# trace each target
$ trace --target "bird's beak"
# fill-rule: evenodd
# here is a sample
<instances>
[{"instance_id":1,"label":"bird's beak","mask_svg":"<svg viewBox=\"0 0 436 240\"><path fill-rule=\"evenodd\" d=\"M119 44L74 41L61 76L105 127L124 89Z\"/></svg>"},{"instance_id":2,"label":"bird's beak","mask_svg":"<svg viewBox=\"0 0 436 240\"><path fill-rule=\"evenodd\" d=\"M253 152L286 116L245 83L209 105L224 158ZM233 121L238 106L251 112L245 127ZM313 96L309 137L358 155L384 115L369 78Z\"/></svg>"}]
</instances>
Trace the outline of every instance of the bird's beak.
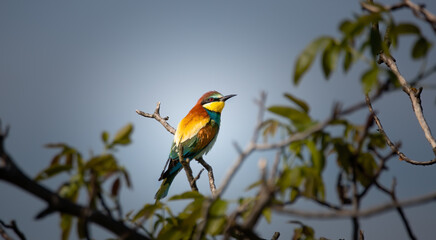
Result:
<instances>
[{"instance_id":1,"label":"bird's beak","mask_svg":"<svg viewBox=\"0 0 436 240\"><path fill-rule=\"evenodd\" d=\"M219 100L223 102L224 102L229 99L237 95L235 94L229 94L231 95L224 96Z\"/></svg>"}]
</instances>

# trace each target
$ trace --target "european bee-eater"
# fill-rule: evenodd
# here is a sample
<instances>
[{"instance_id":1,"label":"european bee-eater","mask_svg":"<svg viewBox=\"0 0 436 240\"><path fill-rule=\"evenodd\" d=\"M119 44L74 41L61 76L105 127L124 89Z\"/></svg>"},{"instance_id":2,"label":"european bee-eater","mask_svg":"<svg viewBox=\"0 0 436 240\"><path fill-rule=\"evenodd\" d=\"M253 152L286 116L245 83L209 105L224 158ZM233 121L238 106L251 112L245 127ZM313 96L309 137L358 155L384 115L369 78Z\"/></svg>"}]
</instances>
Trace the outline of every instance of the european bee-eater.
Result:
<instances>
[{"instance_id":1,"label":"european bee-eater","mask_svg":"<svg viewBox=\"0 0 436 240\"><path fill-rule=\"evenodd\" d=\"M180 145L183 152L182 156L185 161L187 160L198 159L208 152L215 143L219 129L221 113L225 105L225 101L232 97L237 96L233 94L225 96L216 91L210 91L206 93L198 100L196 104L180 122L175 133L173 142L171 147L171 151L164 170L158 180L163 180L161 185L154 198L158 200L167 196L169 188L175 177L183 167L179 160L178 150Z\"/></svg>"}]
</instances>

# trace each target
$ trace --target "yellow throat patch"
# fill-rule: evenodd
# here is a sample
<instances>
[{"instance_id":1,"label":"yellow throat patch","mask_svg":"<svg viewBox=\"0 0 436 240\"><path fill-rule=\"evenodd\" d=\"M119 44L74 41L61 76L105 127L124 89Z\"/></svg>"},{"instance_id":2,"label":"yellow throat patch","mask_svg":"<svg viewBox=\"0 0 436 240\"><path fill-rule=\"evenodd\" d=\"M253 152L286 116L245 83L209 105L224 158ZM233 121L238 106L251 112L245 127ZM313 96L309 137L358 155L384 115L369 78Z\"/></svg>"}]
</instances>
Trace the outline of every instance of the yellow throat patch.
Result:
<instances>
[{"instance_id":1,"label":"yellow throat patch","mask_svg":"<svg viewBox=\"0 0 436 240\"><path fill-rule=\"evenodd\" d=\"M220 101L215 101L217 102L211 102L203 105L204 108L208 110L221 113L221 112L223 109L225 105L225 103Z\"/></svg>"}]
</instances>

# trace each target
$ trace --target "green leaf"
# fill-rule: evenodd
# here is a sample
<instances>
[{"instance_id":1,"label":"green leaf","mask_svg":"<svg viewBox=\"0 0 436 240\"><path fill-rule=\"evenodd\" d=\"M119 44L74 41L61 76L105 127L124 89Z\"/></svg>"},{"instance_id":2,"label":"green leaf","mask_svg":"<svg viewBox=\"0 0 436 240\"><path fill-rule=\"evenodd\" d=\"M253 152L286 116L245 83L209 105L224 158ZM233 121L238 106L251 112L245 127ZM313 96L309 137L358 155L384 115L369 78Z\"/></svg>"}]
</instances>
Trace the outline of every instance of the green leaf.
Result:
<instances>
[{"instance_id":1,"label":"green leaf","mask_svg":"<svg viewBox=\"0 0 436 240\"><path fill-rule=\"evenodd\" d=\"M334 71L336 67L337 61L339 55L340 49L337 44L333 41L331 41L324 50L322 56L322 67L325 78L328 79L332 71Z\"/></svg>"},{"instance_id":2,"label":"green leaf","mask_svg":"<svg viewBox=\"0 0 436 240\"><path fill-rule=\"evenodd\" d=\"M262 212L262 214L269 225L271 223L272 215L272 213L271 208L267 207L268 208L264 208Z\"/></svg>"},{"instance_id":3,"label":"green leaf","mask_svg":"<svg viewBox=\"0 0 436 240\"><path fill-rule=\"evenodd\" d=\"M101 137L102 137L102 141L106 144L108 144L109 137L109 133L107 131L103 131Z\"/></svg>"},{"instance_id":4,"label":"green leaf","mask_svg":"<svg viewBox=\"0 0 436 240\"><path fill-rule=\"evenodd\" d=\"M361 168L361 170L357 172L357 180L365 187L369 185L371 181L371 179L374 175L375 171L376 170L378 166L373 156L369 153L363 153L358 156L358 162Z\"/></svg>"},{"instance_id":5,"label":"green leaf","mask_svg":"<svg viewBox=\"0 0 436 240\"><path fill-rule=\"evenodd\" d=\"M38 181L46 179L54 176L60 173L71 170L72 166L70 165L54 165L47 168L42 171L35 177L35 181Z\"/></svg>"},{"instance_id":6,"label":"green leaf","mask_svg":"<svg viewBox=\"0 0 436 240\"><path fill-rule=\"evenodd\" d=\"M314 168L320 172L324 169L325 161L323 154L317 149L316 143L312 140L307 140L306 143L306 145L309 150L311 154L311 158L312 162Z\"/></svg>"},{"instance_id":7,"label":"green leaf","mask_svg":"<svg viewBox=\"0 0 436 240\"><path fill-rule=\"evenodd\" d=\"M72 201L72 202L76 202L79 194L79 189L81 185L80 183L74 182L74 181L73 177L68 184L64 184L58 191L60 196L68 199Z\"/></svg>"},{"instance_id":8,"label":"green leaf","mask_svg":"<svg viewBox=\"0 0 436 240\"><path fill-rule=\"evenodd\" d=\"M419 27L412 23L400 23L400 24L393 26L391 30L392 34L400 35L413 34L420 35L421 33Z\"/></svg>"},{"instance_id":9,"label":"green leaf","mask_svg":"<svg viewBox=\"0 0 436 240\"><path fill-rule=\"evenodd\" d=\"M104 154L92 158L84 165L84 169L93 169L97 170L102 171L112 170L116 168L116 161L113 155L111 154Z\"/></svg>"},{"instance_id":10,"label":"green leaf","mask_svg":"<svg viewBox=\"0 0 436 240\"><path fill-rule=\"evenodd\" d=\"M378 74L379 70L377 67L373 67L365 72L362 76L361 81L362 81L363 89L365 93L369 93L374 86L378 83Z\"/></svg>"},{"instance_id":11,"label":"green leaf","mask_svg":"<svg viewBox=\"0 0 436 240\"><path fill-rule=\"evenodd\" d=\"M62 240L67 240L69 237L70 232L72 224L72 220L73 220L71 215L65 214L61 214L61 220L60 224L62 233L61 236L62 236Z\"/></svg>"},{"instance_id":12,"label":"green leaf","mask_svg":"<svg viewBox=\"0 0 436 240\"><path fill-rule=\"evenodd\" d=\"M370 35L370 42L371 52L374 57L378 55L382 49L382 39L380 33L378 29L371 28Z\"/></svg>"},{"instance_id":13,"label":"green leaf","mask_svg":"<svg viewBox=\"0 0 436 240\"><path fill-rule=\"evenodd\" d=\"M312 124L312 120L311 119L307 114L308 113L303 112L291 107L283 106L273 106L268 108L269 111L276 114L287 118L300 130Z\"/></svg>"},{"instance_id":14,"label":"green leaf","mask_svg":"<svg viewBox=\"0 0 436 240\"><path fill-rule=\"evenodd\" d=\"M270 119L265 121L264 121L263 125L264 125L263 133L262 133L265 142L267 141L267 137L269 136L273 136L276 134L279 124L278 120Z\"/></svg>"},{"instance_id":15,"label":"green leaf","mask_svg":"<svg viewBox=\"0 0 436 240\"><path fill-rule=\"evenodd\" d=\"M289 168L285 168L280 176L278 180L277 185L280 189L281 192L284 192L287 188L291 187L292 188L299 188L300 185L303 179L302 172L303 169L307 167L303 166L297 166L299 167Z\"/></svg>"},{"instance_id":16,"label":"green leaf","mask_svg":"<svg viewBox=\"0 0 436 240\"><path fill-rule=\"evenodd\" d=\"M350 68L355 59L354 60L354 55L351 50L347 47L344 52L345 56L344 57L343 68L344 72L347 72Z\"/></svg>"},{"instance_id":17,"label":"green leaf","mask_svg":"<svg viewBox=\"0 0 436 240\"><path fill-rule=\"evenodd\" d=\"M297 105L305 112L308 113L310 108L309 109L309 105L304 101L288 93L285 93L284 96Z\"/></svg>"},{"instance_id":18,"label":"green leaf","mask_svg":"<svg viewBox=\"0 0 436 240\"><path fill-rule=\"evenodd\" d=\"M188 191L190 192L185 192L181 194L173 196L168 200L175 200L192 199L204 199L204 196L199 193L200 192L194 191Z\"/></svg>"},{"instance_id":19,"label":"green leaf","mask_svg":"<svg viewBox=\"0 0 436 240\"><path fill-rule=\"evenodd\" d=\"M77 232L80 239L82 239L86 238L86 230L87 226L86 225L85 218L78 218L77 225Z\"/></svg>"},{"instance_id":20,"label":"green leaf","mask_svg":"<svg viewBox=\"0 0 436 240\"><path fill-rule=\"evenodd\" d=\"M209 220L207 223L206 228L206 232L212 235L213 236L220 234L224 229L226 222L226 217L227 205L228 205L227 201L221 200L222 199L217 199L217 200L213 202L209 212Z\"/></svg>"},{"instance_id":21,"label":"green leaf","mask_svg":"<svg viewBox=\"0 0 436 240\"><path fill-rule=\"evenodd\" d=\"M431 43L426 40L427 39L423 37L419 37L421 38L418 38L414 45L412 49L412 56L414 59L418 59L426 56L427 54L427 53L431 47Z\"/></svg>"},{"instance_id":22,"label":"green leaf","mask_svg":"<svg viewBox=\"0 0 436 240\"><path fill-rule=\"evenodd\" d=\"M299 191L297 189L293 188L292 188L290 193L290 197L289 201L293 202L299 195Z\"/></svg>"},{"instance_id":23,"label":"green leaf","mask_svg":"<svg viewBox=\"0 0 436 240\"><path fill-rule=\"evenodd\" d=\"M309 69L313 62L319 49L323 48L323 47L333 40L329 37L324 36L318 38L313 41L308 45L306 47L300 54L297 58L295 65L294 72L294 76L293 80L295 85L296 85L300 82L299 81L305 72Z\"/></svg>"},{"instance_id":24,"label":"green leaf","mask_svg":"<svg viewBox=\"0 0 436 240\"><path fill-rule=\"evenodd\" d=\"M117 132L114 138L112 143L113 145L117 144L124 145L131 143L130 136L133 130L133 125L130 123L129 123Z\"/></svg>"},{"instance_id":25,"label":"green leaf","mask_svg":"<svg viewBox=\"0 0 436 240\"><path fill-rule=\"evenodd\" d=\"M382 134L378 133L373 133L369 135L369 138L370 140L368 144L369 147L376 148L376 147L382 149L386 147L386 142Z\"/></svg>"},{"instance_id":26,"label":"green leaf","mask_svg":"<svg viewBox=\"0 0 436 240\"><path fill-rule=\"evenodd\" d=\"M157 202L154 204L145 204L144 207L135 214L132 220L134 222L142 218L148 219L153 216L154 212L162 208L162 204L161 202Z\"/></svg>"}]
</instances>

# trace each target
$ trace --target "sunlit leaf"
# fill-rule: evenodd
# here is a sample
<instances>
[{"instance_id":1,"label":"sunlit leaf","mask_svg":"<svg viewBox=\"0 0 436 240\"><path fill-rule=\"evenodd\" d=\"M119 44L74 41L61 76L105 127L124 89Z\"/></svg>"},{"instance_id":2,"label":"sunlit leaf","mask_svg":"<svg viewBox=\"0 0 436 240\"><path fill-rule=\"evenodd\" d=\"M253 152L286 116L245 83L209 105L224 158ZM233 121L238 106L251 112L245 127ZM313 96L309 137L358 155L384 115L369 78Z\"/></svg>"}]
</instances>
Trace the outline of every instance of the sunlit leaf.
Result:
<instances>
[{"instance_id":1,"label":"sunlit leaf","mask_svg":"<svg viewBox=\"0 0 436 240\"><path fill-rule=\"evenodd\" d=\"M60 173L65 172L71 170L72 166L68 165L53 165L40 172L35 178L35 181L38 181L46 179L54 176Z\"/></svg>"},{"instance_id":2,"label":"sunlit leaf","mask_svg":"<svg viewBox=\"0 0 436 240\"><path fill-rule=\"evenodd\" d=\"M148 219L153 216L154 212L162 207L162 203L158 202L155 203L157 204L145 204L143 208L138 211L133 217L132 221L134 221L134 222L142 218Z\"/></svg>"},{"instance_id":3,"label":"sunlit leaf","mask_svg":"<svg viewBox=\"0 0 436 240\"><path fill-rule=\"evenodd\" d=\"M314 168L321 172L324 169L325 161L323 154L323 153L318 150L316 144L313 140L307 140L306 143L306 145L309 150L311 154L312 163Z\"/></svg>"},{"instance_id":4,"label":"sunlit leaf","mask_svg":"<svg viewBox=\"0 0 436 240\"><path fill-rule=\"evenodd\" d=\"M118 144L125 145L131 143L130 136L133 130L133 125L130 123L129 123L117 132L114 137L112 144Z\"/></svg>"},{"instance_id":5,"label":"sunlit leaf","mask_svg":"<svg viewBox=\"0 0 436 240\"><path fill-rule=\"evenodd\" d=\"M107 131L103 131L101 137L102 137L102 141L106 144L108 143L109 137L109 133Z\"/></svg>"},{"instance_id":6,"label":"sunlit leaf","mask_svg":"<svg viewBox=\"0 0 436 240\"><path fill-rule=\"evenodd\" d=\"M264 126L262 136L263 134L264 140L265 141L267 141L267 137L269 136L273 136L276 134L279 124L279 122L273 119L268 119L270 120L266 120L263 124Z\"/></svg>"},{"instance_id":7,"label":"sunlit leaf","mask_svg":"<svg viewBox=\"0 0 436 240\"><path fill-rule=\"evenodd\" d=\"M217 200L213 202L209 212L209 220L207 223L206 228L206 232L212 235L213 236L220 234L223 230L225 226L226 222L226 213L228 202L220 199L217 199Z\"/></svg>"},{"instance_id":8,"label":"sunlit leaf","mask_svg":"<svg viewBox=\"0 0 436 240\"><path fill-rule=\"evenodd\" d=\"M72 224L72 220L73 220L71 215L65 214L61 214L61 220L60 224L61 230L62 231L61 236L62 240L67 240L69 237L70 232Z\"/></svg>"},{"instance_id":9,"label":"sunlit leaf","mask_svg":"<svg viewBox=\"0 0 436 240\"><path fill-rule=\"evenodd\" d=\"M272 217L272 212L271 208L264 208L262 212L262 214L269 225L271 223Z\"/></svg>"},{"instance_id":10,"label":"sunlit leaf","mask_svg":"<svg viewBox=\"0 0 436 240\"><path fill-rule=\"evenodd\" d=\"M196 198L202 199L205 197L198 192L196 191L188 191L190 192L185 192L181 194L177 195L174 196L169 199L171 200L175 200L192 199L198 199Z\"/></svg>"},{"instance_id":11,"label":"sunlit leaf","mask_svg":"<svg viewBox=\"0 0 436 240\"><path fill-rule=\"evenodd\" d=\"M311 125L312 123L311 119L307 113L303 112L291 107L285 106L272 106L268 108L269 111L278 115L288 118L296 127L300 129Z\"/></svg>"},{"instance_id":12,"label":"sunlit leaf","mask_svg":"<svg viewBox=\"0 0 436 240\"><path fill-rule=\"evenodd\" d=\"M106 170L111 168L114 166L116 166L116 161L113 155L111 154L104 154L91 158L84 166L84 168L87 169Z\"/></svg>"}]
</instances>

